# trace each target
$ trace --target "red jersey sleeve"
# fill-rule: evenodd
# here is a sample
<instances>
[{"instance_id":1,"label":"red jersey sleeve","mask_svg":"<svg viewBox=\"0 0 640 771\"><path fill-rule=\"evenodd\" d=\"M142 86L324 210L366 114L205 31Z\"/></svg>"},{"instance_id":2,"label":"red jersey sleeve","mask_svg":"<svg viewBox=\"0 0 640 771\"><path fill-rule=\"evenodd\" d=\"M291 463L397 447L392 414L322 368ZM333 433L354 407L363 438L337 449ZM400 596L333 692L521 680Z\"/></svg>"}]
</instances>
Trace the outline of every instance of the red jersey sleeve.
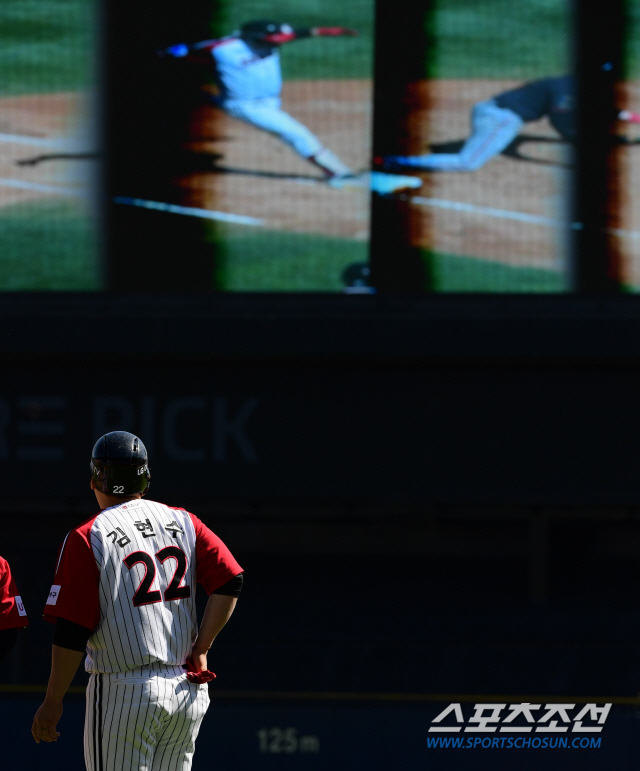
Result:
<instances>
[{"instance_id":1,"label":"red jersey sleeve","mask_svg":"<svg viewBox=\"0 0 640 771\"><path fill-rule=\"evenodd\" d=\"M221 539L217 536L200 520L195 515L188 513L194 526L196 537L196 579L204 588L209 595L217 589L243 571Z\"/></svg>"},{"instance_id":2,"label":"red jersey sleeve","mask_svg":"<svg viewBox=\"0 0 640 771\"><path fill-rule=\"evenodd\" d=\"M0 557L0 630L24 627L28 626L27 614L10 571L9 564L4 558Z\"/></svg>"},{"instance_id":3,"label":"red jersey sleeve","mask_svg":"<svg viewBox=\"0 0 640 771\"><path fill-rule=\"evenodd\" d=\"M50 623L57 624L57 618L61 617L92 630L97 626L100 620L99 585L99 573L90 540L91 527L95 519L95 517L69 532L61 547L56 568L54 580L44 611L44 619Z\"/></svg>"}]
</instances>

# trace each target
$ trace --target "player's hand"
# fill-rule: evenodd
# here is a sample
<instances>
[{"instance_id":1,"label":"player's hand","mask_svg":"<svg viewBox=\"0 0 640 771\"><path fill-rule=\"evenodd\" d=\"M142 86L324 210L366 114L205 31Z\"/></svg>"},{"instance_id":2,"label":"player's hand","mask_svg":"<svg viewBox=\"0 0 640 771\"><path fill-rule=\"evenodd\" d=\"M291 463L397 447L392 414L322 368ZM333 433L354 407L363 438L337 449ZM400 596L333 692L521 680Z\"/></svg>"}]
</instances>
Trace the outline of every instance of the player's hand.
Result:
<instances>
[{"instance_id":1,"label":"player's hand","mask_svg":"<svg viewBox=\"0 0 640 771\"><path fill-rule=\"evenodd\" d=\"M215 674L207 669L207 660L206 653L196 653L194 648L190 657L186 661L184 668L187 669L187 680L192 683L199 684L205 684L217 678Z\"/></svg>"},{"instance_id":2,"label":"player's hand","mask_svg":"<svg viewBox=\"0 0 640 771\"><path fill-rule=\"evenodd\" d=\"M191 662L193 666L193 671L197 673L208 669L207 662L207 651L198 653L196 649L194 649L187 662Z\"/></svg>"},{"instance_id":3,"label":"player's hand","mask_svg":"<svg viewBox=\"0 0 640 771\"><path fill-rule=\"evenodd\" d=\"M63 707L62 702L46 699L35 714L32 726L31 731L36 743L40 743L41 740L45 742L55 742L60 735L55 729L62 715Z\"/></svg>"}]
</instances>

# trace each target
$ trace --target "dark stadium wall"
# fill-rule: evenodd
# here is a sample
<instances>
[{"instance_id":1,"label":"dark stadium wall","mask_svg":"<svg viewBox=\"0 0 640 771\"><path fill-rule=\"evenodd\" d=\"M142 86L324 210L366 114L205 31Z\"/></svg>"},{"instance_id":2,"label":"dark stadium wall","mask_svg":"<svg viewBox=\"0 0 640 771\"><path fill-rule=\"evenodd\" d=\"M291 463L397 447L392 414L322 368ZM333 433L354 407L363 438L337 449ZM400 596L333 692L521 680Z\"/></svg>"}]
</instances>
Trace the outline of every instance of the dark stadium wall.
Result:
<instances>
[{"instance_id":1,"label":"dark stadium wall","mask_svg":"<svg viewBox=\"0 0 640 771\"><path fill-rule=\"evenodd\" d=\"M606 373L587 367L515 367L492 370L472 365L444 366L370 365L359 369L344 363L328 370L318 364L277 366L150 361L142 365L127 361L113 364L107 374L99 363L47 368L46 375L33 365L16 372L2 393L4 495L21 495L28 479L31 494L72 496L84 488L88 453L96 438L112 429L138 432L149 448L156 495L173 497L187 489L192 497L213 493L221 499L286 500L420 501L430 503L633 504L637 497L639 452L635 441L640 425L640 408L637 402L640 371L620 367Z\"/></svg>"},{"instance_id":2,"label":"dark stadium wall","mask_svg":"<svg viewBox=\"0 0 640 771\"><path fill-rule=\"evenodd\" d=\"M360 305L361 318L337 308L320 320L302 312L302 301L263 320L240 303L235 308L183 302L108 300L93 303L60 298L44 307L36 302L18 326L10 315L1 345L10 374L0 396L5 495L71 495L84 486L86 458L95 438L106 430L127 429L139 432L150 449L156 494L173 495L187 487L194 496L214 494L221 499L399 501L432 503L635 504L638 492L639 369L634 355L638 340L632 298L564 305L534 304L529 315L510 312L508 301L491 303L474 318L437 304L395 312L392 305Z\"/></svg>"}]
</instances>

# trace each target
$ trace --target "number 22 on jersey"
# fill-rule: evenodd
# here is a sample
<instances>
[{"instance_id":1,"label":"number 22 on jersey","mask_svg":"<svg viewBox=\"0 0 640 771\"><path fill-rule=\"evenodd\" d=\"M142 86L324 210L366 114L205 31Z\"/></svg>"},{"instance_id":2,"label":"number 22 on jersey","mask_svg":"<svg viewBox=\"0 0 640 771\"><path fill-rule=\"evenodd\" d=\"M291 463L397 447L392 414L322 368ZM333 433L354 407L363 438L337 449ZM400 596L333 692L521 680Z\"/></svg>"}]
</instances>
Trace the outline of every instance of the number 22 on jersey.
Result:
<instances>
[{"instance_id":1,"label":"number 22 on jersey","mask_svg":"<svg viewBox=\"0 0 640 771\"><path fill-rule=\"evenodd\" d=\"M145 573L133 596L133 606L138 607L163 601L161 591L151 589L156 575L156 569L153 558L149 553L142 551L135 551L122 560L129 570L135 565L141 563L145 565ZM190 598L191 592L190 586L181 584L187 569L187 559L183 550L176 546L167 546L158 551L155 555L155 559L162 564L168 559L175 559L176 567L172 579L164 592L164 600L168 602L173 600Z\"/></svg>"}]
</instances>

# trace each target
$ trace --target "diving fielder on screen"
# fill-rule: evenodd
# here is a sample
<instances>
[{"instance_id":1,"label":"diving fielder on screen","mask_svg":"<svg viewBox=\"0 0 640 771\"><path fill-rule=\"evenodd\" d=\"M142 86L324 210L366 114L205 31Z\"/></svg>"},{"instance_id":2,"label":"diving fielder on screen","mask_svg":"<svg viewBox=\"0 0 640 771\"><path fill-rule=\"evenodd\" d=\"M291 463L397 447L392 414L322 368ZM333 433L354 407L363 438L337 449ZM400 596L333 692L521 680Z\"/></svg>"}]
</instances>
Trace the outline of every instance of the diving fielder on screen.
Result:
<instances>
[{"instance_id":1,"label":"diving fielder on screen","mask_svg":"<svg viewBox=\"0 0 640 771\"><path fill-rule=\"evenodd\" d=\"M207 683L216 676L208 670L207 655L210 646L233 612L242 584L242 570L222 541L192 513L141 498L148 489L150 477L146 449L139 437L118 430L98 439L91 459L92 485L101 511L68 533L60 549L53 584L45 608L44 619L55 624L51 673L44 702L35 714L31 731L37 743L55 741L60 734L55 730L63 711L62 700L85 653L85 669L90 675L86 696L84 747L86 768L90 771L187 771L191 768L195 741L209 702ZM209 598L199 630L195 610L195 582L203 584Z\"/></svg>"}]
</instances>

